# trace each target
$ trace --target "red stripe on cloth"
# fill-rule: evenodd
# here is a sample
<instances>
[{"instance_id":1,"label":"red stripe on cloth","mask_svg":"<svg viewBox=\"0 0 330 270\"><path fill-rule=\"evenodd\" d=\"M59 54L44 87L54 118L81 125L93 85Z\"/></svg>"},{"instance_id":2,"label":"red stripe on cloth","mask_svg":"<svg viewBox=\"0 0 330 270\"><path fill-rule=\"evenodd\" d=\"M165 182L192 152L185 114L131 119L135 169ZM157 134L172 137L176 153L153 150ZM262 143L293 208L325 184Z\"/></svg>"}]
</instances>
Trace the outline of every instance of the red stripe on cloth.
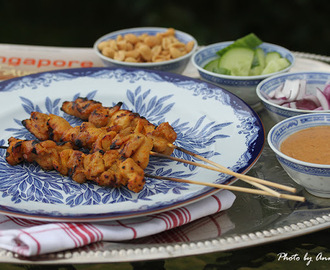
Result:
<instances>
[{"instance_id":1,"label":"red stripe on cloth","mask_svg":"<svg viewBox=\"0 0 330 270\"><path fill-rule=\"evenodd\" d=\"M91 242L95 242L96 236L93 232L88 229L85 225L81 224L79 224L76 228L75 226L77 233L78 231L79 235L83 241L84 244L89 244ZM83 232L85 233L81 233L81 231Z\"/></svg>"},{"instance_id":2,"label":"red stripe on cloth","mask_svg":"<svg viewBox=\"0 0 330 270\"><path fill-rule=\"evenodd\" d=\"M90 236L90 231L84 227L84 224L70 223L68 225L71 231L76 235L77 239L81 240L83 245L86 245L90 243L89 239L85 234L81 232L81 230L87 233L88 236Z\"/></svg>"},{"instance_id":3,"label":"red stripe on cloth","mask_svg":"<svg viewBox=\"0 0 330 270\"><path fill-rule=\"evenodd\" d=\"M185 242L189 241L189 239L186 235L182 230L181 227L177 227L177 228L171 231L164 232L168 234L169 239L172 239L171 242Z\"/></svg>"},{"instance_id":4,"label":"red stripe on cloth","mask_svg":"<svg viewBox=\"0 0 330 270\"><path fill-rule=\"evenodd\" d=\"M179 209L173 210L177 215L179 219L179 224L176 225L177 228L171 231L172 232L171 234L174 241L177 242L183 241L184 242L189 241L189 239L183 231L180 226L186 224L191 221L191 216L190 211L186 208L184 207Z\"/></svg>"},{"instance_id":5,"label":"red stripe on cloth","mask_svg":"<svg viewBox=\"0 0 330 270\"><path fill-rule=\"evenodd\" d=\"M95 233L96 237L95 241L97 241L95 242L99 241L103 240L104 236L102 232L98 228L91 224L84 224L88 227Z\"/></svg>"},{"instance_id":6,"label":"red stripe on cloth","mask_svg":"<svg viewBox=\"0 0 330 270\"><path fill-rule=\"evenodd\" d=\"M137 236L137 233L134 227L130 226L128 226L125 224L119 221L117 221L117 223L124 227L129 229L132 230L133 234L133 238L134 240Z\"/></svg>"},{"instance_id":7,"label":"red stripe on cloth","mask_svg":"<svg viewBox=\"0 0 330 270\"><path fill-rule=\"evenodd\" d=\"M174 224L175 228L176 227L181 225L184 224L185 220L184 216L184 212L183 214L180 210L173 210L173 212L176 216L175 220L177 221Z\"/></svg>"},{"instance_id":8,"label":"red stripe on cloth","mask_svg":"<svg viewBox=\"0 0 330 270\"><path fill-rule=\"evenodd\" d=\"M77 247L81 246L79 239L78 240L75 234L74 235L71 229L69 228L67 228L67 224L63 223L58 223L58 225L71 239L74 243L75 247Z\"/></svg>"},{"instance_id":9,"label":"red stripe on cloth","mask_svg":"<svg viewBox=\"0 0 330 270\"><path fill-rule=\"evenodd\" d=\"M16 218L12 217L8 217L12 222L22 227L27 227L25 223L21 221L23 220Z\"/></svg>"},{"instance_id":10,"label":"red stripe on cloth","mask_svg":"<svg viewBox=\"0 0 330 270\"><path fill-rule=\"evenodd\" d=\"M185 222L188 223L191 221L191 214L189 210L187 208L183 207L179 209L181 210L179 211L182 211L184 216L186 220Z\"/></svg>"},{"instance_id":11,"label":"red stripe on cloth","mask_svg":"<svg viewBox=\"0 0 330 270\"><path fill-rule=\"evenodd\" d=\"M189 241L189 238L180 227L178 227L172 230L168 230L158 234L154 235L151 236L152 241L149 242L164 243L171 243L175 242L176 243L181 242L185 242Z\"/></svg>"},{"instance_id":12,"label":"red stripe on cloth","mask_svg":"<svg viewBox=\"0 0 330 270\"><path fill-rule=\"evenodd\" d=\"M220 225L215 218L211 215L210 217L209 215L210 220L214 223L217 229L218 233L218 235L216 236L221 236L222 233Z\"/></svg>"},{"instance_id":13,"label":"red stripe on cloth","mask_svg":"<svg viewBox=\"0 0 330 270\"><path fill-rule=\"evenodd\" d=\"M170 219L172 224L171 224L170 228L177 227L179 223L177 218L177 214L176 216L174 209L173 211L170 211L166 214L168 215Z\"/></svg>"},{"instance_id":14,"label":"red stripe on cloth","mask_svg":"<svg viewBox=\"0 0 330 270\"><path fill-rule=\"evenodd\" d=\"M218 205L218 207L217 212L218 212L222 209L222 205L220 200L217 196L213 195L211 196L217 201Z\"/></svg>"},{"instance_id":15,"label":"red stripe on cloth","mask_svg":"<svg viewBox=\"0 0 330 270\"><path fill-rule=\"evenodd\" d=\"M181 227L176 230L176 231L182 240L183 242L187 242L190 241L189 237L187 235L183 230Z\"/></svg>"},{"instance_id":16,"label":"red stripe on cloth","mask_svg":"<svg viewBox=\"0 0 330 270\"><path fill-rule=\"evenodd\" d=\"M24 222L22 222L22 220L17 218L8 216L9 219L14 223L22 227L26 227L26 226Z\"/></svg>"},{"instance_id":17,"label":"red stripe on cloth","mask_svg":"<svg viewBox=\"0 0 330 270\"><path fill-rule=\"evenodd\" d=\"M191 218L191 216L189 210L185 208L180 208L182 209L177 209L170 211L163 215L166 216L166 214L169 221L170 221L171 225L169 225L168 229L171 228L177 227L187 223L188 222L190 222Z\"/></svg>"},{"instance_id":18,"label":"red stripe on cloth","mask_svg":"<svg viewBox=\"0 0 330 270\"><path fill-rule=\"evenodd\" d=\"M155 215L152 217L162 220L165 224L165 230L171 229L170 228L171 226L169 217L166 214L162 213L160 214Z\"/></svg>"},{"instance_id":19,"label":"red stripe on cloth","mask_svg":"<svg viewBox=\"0 0 330 270\"><path fill-rule=\"evenodd\" d=\"M85 245L86 244L90 244L88 243L99 241L100 237L98 234L99 233L95 230L97 229L90 226L87 225L89 224L79 224L78 228L87 234L88 237L85 236L83 237ZM82 234L81 234L82 236L84 235ZM89 241L88 239L89 236Z\"/></svg>"},{"instance_id":20,"label":"red stripe on cloth","mask_svg":"<svg viewBox=\"0 0 330 270\"><path fill-rule=\"evenodd\" d=\"M45 222L30 220L18 218L7 216L11 221L20 226L25 227L29 227L39 225L45 224Z\"/></svg>"},{"instance_id":21,"label":"red stripe on cloth","mask_svg":"<svg viewBox=\"0 0 330 270\"><path fill-rule=\"evenodd\" d=\"M41 250L41 246L38 240L35 238L29 233L23 230L20 230L22 234L26 234L27 235L36 243L37 247L37 251L36 255L39 255Z\"/></svg>"}]
</instances>

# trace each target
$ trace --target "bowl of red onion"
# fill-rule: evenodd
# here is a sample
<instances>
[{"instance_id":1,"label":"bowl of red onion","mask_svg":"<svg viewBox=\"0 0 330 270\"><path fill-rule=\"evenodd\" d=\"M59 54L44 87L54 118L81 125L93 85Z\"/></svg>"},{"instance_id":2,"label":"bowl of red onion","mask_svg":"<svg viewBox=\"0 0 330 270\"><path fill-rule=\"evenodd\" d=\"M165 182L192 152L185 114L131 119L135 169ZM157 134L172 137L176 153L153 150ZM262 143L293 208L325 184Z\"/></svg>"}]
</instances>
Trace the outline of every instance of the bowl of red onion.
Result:
<instances>
[{"instance_id":1,"label":"bowl of red onion","mask_svg":"<svg viewBox=\"0 0 330 270\"><path fill-rule=\"evenodd\" d=\"M330 113L330 72L307 72L298 72L286 73L273 76L264 80L259 83L256 89L257 96L259 97L270 116L275 122L279 122L287 118L302 114L313 113Z\"/></svg>"}]
</instances>

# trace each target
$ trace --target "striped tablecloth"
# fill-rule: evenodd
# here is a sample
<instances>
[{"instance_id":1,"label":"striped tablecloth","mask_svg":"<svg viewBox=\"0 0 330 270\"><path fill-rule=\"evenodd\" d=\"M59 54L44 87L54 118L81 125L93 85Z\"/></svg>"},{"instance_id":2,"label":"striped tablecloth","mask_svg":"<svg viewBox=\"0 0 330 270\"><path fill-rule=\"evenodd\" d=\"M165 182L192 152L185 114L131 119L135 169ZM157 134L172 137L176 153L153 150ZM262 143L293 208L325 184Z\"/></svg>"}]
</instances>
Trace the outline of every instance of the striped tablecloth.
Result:
<instances>
[{"instance_id":1,"label":"striped tablecloth","mask_svg":"<svg viewBox=\"0 0 330 270\"><path fill-rule=\"evenodd\" d=\"M66 223L62 222L52 223L41 221L31 220L1 215L0 218L0 247L14 252L23 256L33 256L66 250L85 246L102 241L125 241L153 235L184 225L196 220L219 212L230 208L235 200L235 195L229 191L225 190L221 190L215 194L199 201L180 208L160 213L142 217L98 223ZM189 235L180 230L180 237L189 241Z\"/></svg>"}]
</instances>

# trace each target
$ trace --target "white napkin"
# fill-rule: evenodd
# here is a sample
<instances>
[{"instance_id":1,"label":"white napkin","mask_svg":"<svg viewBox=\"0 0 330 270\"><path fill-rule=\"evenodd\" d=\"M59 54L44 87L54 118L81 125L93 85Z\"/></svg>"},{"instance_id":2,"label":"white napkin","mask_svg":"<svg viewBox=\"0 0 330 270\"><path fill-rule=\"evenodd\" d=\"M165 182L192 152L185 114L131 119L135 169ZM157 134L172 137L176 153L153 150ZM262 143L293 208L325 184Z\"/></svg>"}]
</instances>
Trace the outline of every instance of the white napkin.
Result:
<instances>
[{"instance_id":1,"label":"white napkin","mask_svg":"<svg viewBox=\"0 0 330 270\"><path fill-rule=\"evenodd\" d=\"M215 194L199 201L180 208L160 213L142 217L98 223L66 223L62 222L54 223L17 218L3 215L0 215L0 247L14 252L24 256L33 256L77 248L101 241L122 241L131 240L160 233L196 220L219 212L227 209L231 207L236 198L234 194L227 190L221 190Z\"/></svg>"}]
</instances>

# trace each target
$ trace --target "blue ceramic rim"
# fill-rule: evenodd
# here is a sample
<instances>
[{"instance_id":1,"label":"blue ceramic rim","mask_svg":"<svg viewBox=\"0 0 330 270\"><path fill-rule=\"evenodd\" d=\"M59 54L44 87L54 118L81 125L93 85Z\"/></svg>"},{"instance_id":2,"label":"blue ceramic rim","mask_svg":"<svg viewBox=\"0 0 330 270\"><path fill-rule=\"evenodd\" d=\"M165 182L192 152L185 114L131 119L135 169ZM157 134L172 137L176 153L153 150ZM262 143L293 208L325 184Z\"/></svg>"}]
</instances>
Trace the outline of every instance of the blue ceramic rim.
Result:
<instances>
[{"instance_id":1,"label":"blue ceramic rim","mask_svg":"<svg viewBox=\"0 0 330 270\"><path fill-rule=\"evenodd\" d=\"M298 171L296 172L304 173L309 175L318 176L329 177L330 172L330 168L325 168L312 166L308 166L303 164L297 164L296 162L292 162L286 158L276 155L279 161L279 162L293 170Z\"/></svg>"}]
</instances>

